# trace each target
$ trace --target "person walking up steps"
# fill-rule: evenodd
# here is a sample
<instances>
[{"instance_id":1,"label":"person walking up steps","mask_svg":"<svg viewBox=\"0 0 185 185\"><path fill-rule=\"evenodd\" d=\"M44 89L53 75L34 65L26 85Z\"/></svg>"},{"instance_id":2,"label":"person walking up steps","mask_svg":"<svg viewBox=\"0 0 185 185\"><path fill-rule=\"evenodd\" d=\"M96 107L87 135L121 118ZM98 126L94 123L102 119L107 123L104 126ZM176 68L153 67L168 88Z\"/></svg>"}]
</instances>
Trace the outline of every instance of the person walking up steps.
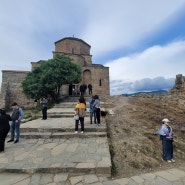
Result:
<instances>
[{"instance_id":1,"label":"person walking up steps","mask_svg":"<svg viewBox=\"0 0 185 185\"><path fill-rule=\"evenodd\" d=\"M14 141L15 133L16 131L16 139L14 143L15 143L19 142L20 134L20 128L21 120L23 119L24 113L22 108L18 106L18 105L15 101L12 105L12 109L13 109L11 116L12 122L10 127L11 139L7 142L12 142Z\"/></svg>"}]
</instances>

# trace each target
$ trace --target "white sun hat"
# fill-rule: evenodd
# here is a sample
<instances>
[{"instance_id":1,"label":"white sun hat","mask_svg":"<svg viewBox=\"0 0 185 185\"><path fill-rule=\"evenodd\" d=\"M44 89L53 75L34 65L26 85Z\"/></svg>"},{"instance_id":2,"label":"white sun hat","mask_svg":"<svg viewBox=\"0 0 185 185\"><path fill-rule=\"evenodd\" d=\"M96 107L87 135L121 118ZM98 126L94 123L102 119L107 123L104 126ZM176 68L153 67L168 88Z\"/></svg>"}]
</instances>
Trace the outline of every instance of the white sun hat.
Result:
<instances>
[{"instance_id":1,"label":"white sun hat","mask_svg":"<svg viewBox=\"0 0 185 185\"><path fill-rule=\"evenodd\" d=\"M161 121L164 122L171 122L166 118L165 118Z\"/></svg>"}]
</instances>

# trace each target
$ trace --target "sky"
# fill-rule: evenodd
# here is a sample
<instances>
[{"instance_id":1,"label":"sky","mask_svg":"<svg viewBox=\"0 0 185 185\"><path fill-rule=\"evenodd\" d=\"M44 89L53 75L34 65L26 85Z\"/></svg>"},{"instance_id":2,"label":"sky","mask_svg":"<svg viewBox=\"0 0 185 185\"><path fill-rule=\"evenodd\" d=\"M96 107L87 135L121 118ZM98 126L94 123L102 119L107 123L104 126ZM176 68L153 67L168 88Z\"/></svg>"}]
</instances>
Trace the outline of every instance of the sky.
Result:
<instances>
[{"instance_id":1,"label":"sky","mask_svg":"<svg viewBox=\"0 0 185 185\"><path fill-rule=\"evenodd\" d=\"M160 90L161 89L169 90L174 86L176 75L179 74L185 75L185 0L101 0L95 0L91 1L85 0L31 0L27 1L23 0L1 0L0 13L0 70L31 70L31 62L36 62L40 60L47 60L53 57L52 53L55 49L54 42L66 37L75 37L83 40L91 46L92 62L95 64L101 64L109 68L110 80L110 91L111 95L117 95L142 91ZM0 84L2 79L2 75L0 71Z\"/></svg>"}]
</instances>

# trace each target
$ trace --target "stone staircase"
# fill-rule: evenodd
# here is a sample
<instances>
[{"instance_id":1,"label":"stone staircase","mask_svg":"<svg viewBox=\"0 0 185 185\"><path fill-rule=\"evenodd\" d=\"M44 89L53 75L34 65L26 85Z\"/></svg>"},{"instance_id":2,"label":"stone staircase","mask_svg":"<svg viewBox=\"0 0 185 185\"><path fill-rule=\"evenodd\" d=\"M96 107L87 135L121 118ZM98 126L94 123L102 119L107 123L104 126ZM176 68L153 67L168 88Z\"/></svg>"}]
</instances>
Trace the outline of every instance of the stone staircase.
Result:
<instances>
[{"instance_id":1,"label":"stone staircase","mask_svg":"<svg viewBox=\"0 0 185 185\"><path fill-rule=\"evenodd\" d=\"M39 119L30 121L21 125L21 137L20 142L15 144L9 143L6 144L9 150L5 153L8 155L4 158L7 162L0 167L1 172L27 173L31 174L36 173L68 173L68 176L93 174L100 176L111 177L111 162L107 137L107 129L105 120L102 120L101 126L97 128L96 124L90 124L88 109L85 119L85 130L84 134L79 133L77 134L74 133L75 122L73 116L74 108L77 102L70 101L58 104L53 108L48 110L48 120L43 120ZM9 156L13 153L13 157ZM88 101L87 106L88 108Z\"/></svg>"}]
</instances>

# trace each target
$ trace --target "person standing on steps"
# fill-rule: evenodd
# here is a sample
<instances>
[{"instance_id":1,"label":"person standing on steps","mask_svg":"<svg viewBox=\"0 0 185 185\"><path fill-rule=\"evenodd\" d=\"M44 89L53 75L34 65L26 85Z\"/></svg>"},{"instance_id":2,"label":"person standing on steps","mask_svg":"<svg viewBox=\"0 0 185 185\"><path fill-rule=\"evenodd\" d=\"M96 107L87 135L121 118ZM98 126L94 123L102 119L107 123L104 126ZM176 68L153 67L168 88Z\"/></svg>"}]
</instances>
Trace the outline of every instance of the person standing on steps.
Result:
<instances>
[{"instance_id":1,"label":"person standing on steps","mask_svg":"<svg viewBox=\"0 0 185 185\"><path fill-rule=\"evenodd\" d=\"M43 97L40 102L42 110L42 120L46 120L47 118L47 106L48 100L44 97Z\"/></svg>"},{"instance_id":2,"label":"person standing on steps","mask_svg":"<svg viewBox=\"0 0 185 185\"><path fill-rule=\"evenodd\" d=\"M102 125L100 123L100 105L101 105L98 95L96 95L94 96L95 100L93 104L93 107L95 111L97 122L97 126L98 126Z\"/></svg>"},{"instance_id":3,"label":"person standing on steps","mask_svg":"<svg viewBox=\"0 0 185 185\"><path fill-rule=\"evenodd\" d=\"M13 109L11 116L12 122L10 127L11 139L7 142L12 142L14 141L15 133L16 131L16 139L14 143L15 143L19 142L20 134L20 128L21 120L23 119L24 113L22 108L18 106L18 105L15 101L12 105L12 109Z\"/></svg>"},{"instance_id":4,"label":"person standing on steps","mask_svg":"<svg viewBox=\"0 0 185 185\"><path fill-rule=\"evenodd\" d=\"M162 121L163 125L161 126L160 130L157 131L156 134L160 135L160 139L162 142L162 154L163 160L165 160L170 163L176 161L173 158L173 133L172 128L169 124L170 121L166 118L165 117Z\"/></svg>"},{"instance_id":5,"label":"person standing on steps","mask_svg":"<svg viewBox=\"0 0 185 185\"><path fill-rule=\"evenodd\" d=\"M4 152L5 144L5 140L10 129L9 121L11 121L11 119L10 115L6 114L6 112L4 108L3 108L1 109L0 110L0 153L3 152Z\"/></svg>"},{"instance_id":6,"label":"person standing on steps","mask_svg":"<svg viewBox=\"0 0 185 185\"><path fill-rule=\"evenodd\" d=\"M92 95L92 84L88 84L89 95Z\"/></svg>"},{"instance_id":7,"label":"person standing on steps","mask_svg":"<svg viewBox=\"0 0 185 185\"><path fill-rule=\"evenodd\" d=\"M95 101L94 97L93 95L89 101L90 109L90 124L92 124L93 116L94 118L94 122L96 125L96 114L94 109L93 106L94 101Z\"/></svg>"},{"instance_id":8,"label":"person standing on steps","mask_svg":"<svg viewBox=\"0 0 185 185\"><path fill-rule=\"evenodd\" d=\"M83 135L84 131L84 121L86 106L84 103L84 102L83 98L79 98L79 103L77 103L77 105L75 107L75 115L78 115L79 116L79 120L75 120L75 133L78 133L78 128L79 122L80 120L81 128L81 132Z\"/></svg>"}]
</instances>

